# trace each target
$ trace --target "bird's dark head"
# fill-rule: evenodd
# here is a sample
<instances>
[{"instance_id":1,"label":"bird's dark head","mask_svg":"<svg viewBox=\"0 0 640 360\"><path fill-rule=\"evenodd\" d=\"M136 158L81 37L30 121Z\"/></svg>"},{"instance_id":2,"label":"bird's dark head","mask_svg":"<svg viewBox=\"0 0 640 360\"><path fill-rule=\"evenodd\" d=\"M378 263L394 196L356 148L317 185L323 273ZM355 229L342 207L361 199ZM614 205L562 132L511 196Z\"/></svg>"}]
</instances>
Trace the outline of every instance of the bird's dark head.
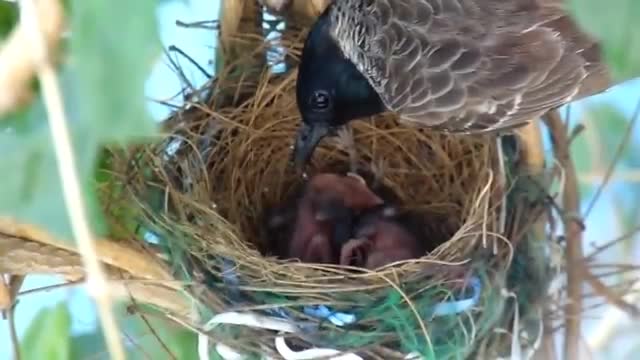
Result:
<instances>
[{"instance_id":1,"label":"bird's dark head","mask_svg":"<svg viewBox=\"0 0 640 360\"><path fill-rule=\"evenodd\" d=\"M356 66L345 57L338 44L330 33L331 24L329 15L330 7L318 19L312 28L305 42L299 67L296 88L297 104L302 117L302 123L294 145L293 160L297 169L302 169L309 161L316 147L325 136L334 134L337 129L354 119L379 113L385 109L379 96L362 73L358 71Z\"/></svg>"}]
</instances>

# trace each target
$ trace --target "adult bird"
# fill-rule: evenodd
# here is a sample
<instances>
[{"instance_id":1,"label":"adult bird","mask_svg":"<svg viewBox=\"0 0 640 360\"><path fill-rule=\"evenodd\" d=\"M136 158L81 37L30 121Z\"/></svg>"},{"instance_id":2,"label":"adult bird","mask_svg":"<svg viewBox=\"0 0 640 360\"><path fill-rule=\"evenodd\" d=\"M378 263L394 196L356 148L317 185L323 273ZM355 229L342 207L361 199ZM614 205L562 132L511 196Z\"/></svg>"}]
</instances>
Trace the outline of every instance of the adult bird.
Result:
<instances>
[{"instance_id":1,"label":"adult bird","mask_svg":"<svg viewBox=\"0 0 640 360\"><path fill-rule=\"evenodd\" d=\"M402 124L455 133L477 133L512 129L540 116L547 111L577 99L603 91L610 85L609 75L602 61L598 43L575 24L563 8L562 0L335 0L324 11L312 27L305 42L298 74L296 94L302 121L294 146L293 161L298 169L305 166L322 139L350 121L388 111L397 113Z\"/></svg>"}]
</instances>

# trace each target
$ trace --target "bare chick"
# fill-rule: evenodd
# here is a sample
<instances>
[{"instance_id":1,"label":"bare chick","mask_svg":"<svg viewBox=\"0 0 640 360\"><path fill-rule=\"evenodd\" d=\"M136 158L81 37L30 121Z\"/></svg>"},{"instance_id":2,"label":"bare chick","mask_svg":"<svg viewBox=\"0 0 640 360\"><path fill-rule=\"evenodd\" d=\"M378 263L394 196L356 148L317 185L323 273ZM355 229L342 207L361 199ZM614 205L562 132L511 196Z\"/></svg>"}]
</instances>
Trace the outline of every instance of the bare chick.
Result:
<instances>
[{"instance_id":1,"label":"bare chick","mask_svg":"<svg viewBox=\"0 0 640 360\"><path fill-rule=\"evenodd\" d=\"M418 258L424 254L424 249L419 239L404 225L391 208L383 208L382 211L370 213L362 217L355 229L355 237L347 242L341 249L340 264L345 265L366 268L372 270L394 262L411 259Z\"/></svg>"},{"instance_id":2,"label":"bare chick","mask_svg":"<svg viewBox=\"0 0 640 360\"><path fill-rule=\"evenodd\" d=\"M304 262L325 263L338 263L341 246L351 238L351 231L356 214L362 211L382 204L383 200L370 190L362 180L354 177L327 173L315 175L310 179L299 202L293 233L288 244L284 250L286 258L297 258Z\"/></svg>"}]
</instances>

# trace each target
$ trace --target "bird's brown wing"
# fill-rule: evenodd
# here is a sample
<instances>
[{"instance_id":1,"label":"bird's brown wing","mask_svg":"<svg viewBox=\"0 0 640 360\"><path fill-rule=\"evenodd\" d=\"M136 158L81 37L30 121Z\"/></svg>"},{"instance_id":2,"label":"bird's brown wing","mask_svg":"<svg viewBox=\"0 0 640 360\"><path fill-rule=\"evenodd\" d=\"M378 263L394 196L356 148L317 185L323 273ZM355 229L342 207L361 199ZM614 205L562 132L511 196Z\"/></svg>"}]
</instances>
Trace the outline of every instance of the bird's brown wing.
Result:
<instances>
[{"instance_id":1,"label":"bird's brown wing","mask_svg":"<svg viewBox=\"0 0 640 360\"><path fill-rule=\"evenodd\" d=\"M562 105L572 100L604 90L609 84L608 75L600 59L599 49L595 41L581 31L562 9L558 0L344 0L336 2L332 11L333 35L347 57L365 74L388 108L398 113L405 123L453 132L478 132L505 129L523 124L548 110Z\"/></svg>"}]
</instances>

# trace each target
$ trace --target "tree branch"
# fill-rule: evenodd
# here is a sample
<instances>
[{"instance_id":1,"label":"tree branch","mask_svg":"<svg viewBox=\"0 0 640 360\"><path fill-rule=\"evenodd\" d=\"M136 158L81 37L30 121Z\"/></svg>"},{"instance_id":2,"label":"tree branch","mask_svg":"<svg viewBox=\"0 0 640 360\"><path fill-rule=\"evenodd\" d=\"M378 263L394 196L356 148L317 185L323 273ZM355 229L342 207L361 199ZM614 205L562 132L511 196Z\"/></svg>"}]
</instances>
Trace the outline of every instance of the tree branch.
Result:
<instances>
[{"instance_id":1,"label":"tree branch","mask_svg":"<svg viewBox=\"0 0 640 360\"><path fill-rule=\"evenodd\" d=\"M580 350L581 319L582 307L583 263L582 238L583 227L580 221L570 216L564 216L563 219L567 245L566 246L567 289L568 301L565 307L565 317L566 327L564 349L564 359L578 359ZM580 210L579 203L580 199L578 181L575 167L570 154L568 131L558 112L554 110L545 115L544 119L550 131L555 156L559 164L563 168L565 175L565 187L563 191L563 207L567 214L578 215Z\"/></svg>"}]
</instances>

